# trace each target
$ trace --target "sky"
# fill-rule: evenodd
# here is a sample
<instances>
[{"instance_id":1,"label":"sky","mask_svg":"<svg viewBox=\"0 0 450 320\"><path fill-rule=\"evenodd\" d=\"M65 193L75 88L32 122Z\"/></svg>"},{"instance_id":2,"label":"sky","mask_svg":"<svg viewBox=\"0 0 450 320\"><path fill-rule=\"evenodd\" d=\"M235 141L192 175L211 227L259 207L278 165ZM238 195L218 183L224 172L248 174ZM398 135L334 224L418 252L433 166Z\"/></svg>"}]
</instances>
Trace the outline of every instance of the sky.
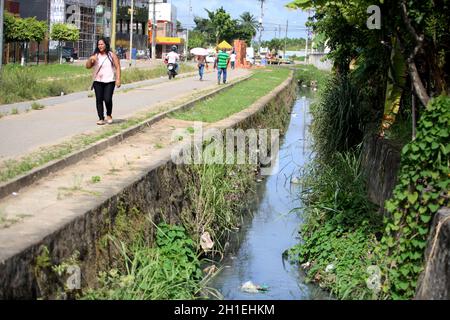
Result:
<instances>
[{"instance_id":1,"label":"sky","mask_svg":"<svg viewBox=\"0 0 450 320\"><path fill-rule=\"evenodd\" d=\"M289 10L283 6L291 1L289 0L266 0L264 3L264 13L263 24L264 30L262 36L262 40L269 40L275 37L279 37L284 38L286 33L286 22L288 19L288 38L306 38L305 22L307 21L308 14L299 10ZM195 25L192 17L199 16L206 18L207 14L204 8L211 10L216 10L222 6L231 16L234 19L238 19L243 12L248 11L255 16L256 20L260 20L261 10L261 3L256 0L191 0L192 14L189 20L189 0L170 0L177 8L177 18L183 25L192 29Z\"/></svg>"}]
</instances>

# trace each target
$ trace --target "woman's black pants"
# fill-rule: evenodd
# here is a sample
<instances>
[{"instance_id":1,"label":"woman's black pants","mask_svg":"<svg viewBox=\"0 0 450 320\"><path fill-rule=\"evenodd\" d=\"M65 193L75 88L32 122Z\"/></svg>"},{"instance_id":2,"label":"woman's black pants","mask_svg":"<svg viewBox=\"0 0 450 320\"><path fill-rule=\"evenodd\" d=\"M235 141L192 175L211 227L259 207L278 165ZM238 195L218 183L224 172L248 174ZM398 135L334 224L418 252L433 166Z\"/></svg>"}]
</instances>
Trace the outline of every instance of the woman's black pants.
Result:
<instances>
[{"instance_id":1,"label":"woman's black pants","mask_svg":"<svg viewBox=\"0 0 450 320\"><path fill-rule=\"evenodd\" d=\"M115 82L106 83L95 81L94 83L94 87L96 98L96 105L99 119L104 121L104 110L103 101L105 104L107 112L107 116L112 116L112 98L115 86Z\"/></svg>"}]
</instances>

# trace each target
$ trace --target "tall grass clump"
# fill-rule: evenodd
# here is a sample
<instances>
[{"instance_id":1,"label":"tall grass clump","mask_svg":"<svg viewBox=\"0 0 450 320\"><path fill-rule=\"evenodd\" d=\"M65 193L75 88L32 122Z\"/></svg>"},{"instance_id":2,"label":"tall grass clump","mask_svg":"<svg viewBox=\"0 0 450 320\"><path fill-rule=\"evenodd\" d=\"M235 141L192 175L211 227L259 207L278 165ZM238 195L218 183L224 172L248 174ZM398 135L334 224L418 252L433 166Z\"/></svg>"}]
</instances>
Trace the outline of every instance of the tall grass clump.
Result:
<instances>
[{"instance_id":1,"label":"tall grass clump","mask_svg":"<svg viewBox=\"0 0 450 320\"><path fill-rule=\"evenodd\" d=\"M363 140L365 125L367 122L366 113L361 106L359 102L360 98L357 87L353 85L348 75L335 75L329 81L321 93L318 102L312 105L311 110L313 121L311 129L315 144L314 145L315 150L321 159L331 159L335 152L345 152L354 148Z\"/></svg>"},{"instance_id":2,"label":"tall grass clump","mask_svg":"<svg viewBox=\"0 0 450 320\"><path fill-rule=\"evenodd\" d=\"M235 231L241 225L247 197L254 192L254 178L256 166L246 165L201 164L189 166L189 173L192 177L186 186L185 191L189 198L192 204L189 208L185 208L181 215L181 219L188 231L198 243L200 235L207 230L217 246L216 252L222 253L222 246L230 233Z\"/></svg>"},{"instance_id":3,"label":"tall grass clump","mask_svg":"<svg viewBox=\"0 0 450 320\"><path fill-rule=\"evenodd\" d=\"M26 69L19 66L15 66L2 71L0 74L0 103L10 103L14 102L19 101L20 98L31 99L38 97L42 94L42 89L38 88L38 77L35 73L31 72L31 73Z\"/></svg>"},{"instance_id":4,"label":"tall grass clump","mask_svg":"<svg viewBox=\"0 0 450 320\"><path fill-rule=\"evenodd\" d=\"M304 210L304 223L301 229L302 242L291 249L289 253L292 260L303 264L307 274L307 280L319 283L321 287L326 288L339 299L370 299L375 297L374 292L367 287L366 281L369 276L367 269L375 260L373 252L378 242L376 235L383 229L375 214L377 208L367 200L364 178L361 171L360 160L353 152L336 154L332 162L319 165L316 161L309 166L304 182L306 186L301 196L306 206Z\"/></svg>"},{"instance_id":5,"label":"tall grass clump","mask_svg":"<svg viewBox=\"0 0 450 320\"><path fill-rule=\"evenodd\" d=\"M202 288L202 272L194 243L188 236L183 227L163 223L157 226L156 246L150 246L144 237L138 237L131 243L127 244L114 237L109 238L121 255L120 260L123 264L106 272L100 272L99 279L99 286L86 292L82 299L133 300L191 299L197 298Z\"/></svg>"}]
</instances>

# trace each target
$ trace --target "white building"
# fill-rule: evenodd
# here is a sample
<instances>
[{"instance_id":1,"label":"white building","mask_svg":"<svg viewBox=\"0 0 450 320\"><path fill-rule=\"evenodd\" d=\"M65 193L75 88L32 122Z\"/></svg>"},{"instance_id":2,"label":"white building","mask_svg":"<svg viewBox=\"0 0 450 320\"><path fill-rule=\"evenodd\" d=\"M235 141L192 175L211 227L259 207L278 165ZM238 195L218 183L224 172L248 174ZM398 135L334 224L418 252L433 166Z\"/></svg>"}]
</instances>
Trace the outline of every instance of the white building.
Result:
<instances>
[{"instance_id":1,"label":"white building","mask_svg":"<svg viewBox=\"0 0 450 320\"><path fill-rule=\"evenodd\" d=\"M179 53L183 52L184 43L184 39L177 37L177 8L172 3L168 3L167 0L156 0L155 4L152 2L149 3L149 26L153 24L153 17L155 14L156 24L156 57L162 57L166 53L170 51L171 47L175 44L179 49ZM151 46L151 30L149 33L149 42Z\"/></svg>"}]
</instances>

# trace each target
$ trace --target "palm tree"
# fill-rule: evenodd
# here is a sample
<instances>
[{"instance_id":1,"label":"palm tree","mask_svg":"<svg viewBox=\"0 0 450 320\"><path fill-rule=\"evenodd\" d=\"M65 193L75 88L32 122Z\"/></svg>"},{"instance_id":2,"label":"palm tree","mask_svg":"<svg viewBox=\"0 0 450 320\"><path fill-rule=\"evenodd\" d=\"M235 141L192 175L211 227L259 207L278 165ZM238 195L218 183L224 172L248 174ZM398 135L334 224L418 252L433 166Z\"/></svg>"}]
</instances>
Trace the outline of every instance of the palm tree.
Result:
<instances>
[{"instance_id":1,"label":"palm tree","mask_svg":"<svg viewBox=\"0 0 450 320\"><path fill-rule=\"evenodd\" d=\"M259 24L256 18L249 12L244 12L244 13L240 15L240 21L242 26L251 28L252 31L253 29L254 35L256 35L259 25Z\"/></svg>"}]
</instances>

